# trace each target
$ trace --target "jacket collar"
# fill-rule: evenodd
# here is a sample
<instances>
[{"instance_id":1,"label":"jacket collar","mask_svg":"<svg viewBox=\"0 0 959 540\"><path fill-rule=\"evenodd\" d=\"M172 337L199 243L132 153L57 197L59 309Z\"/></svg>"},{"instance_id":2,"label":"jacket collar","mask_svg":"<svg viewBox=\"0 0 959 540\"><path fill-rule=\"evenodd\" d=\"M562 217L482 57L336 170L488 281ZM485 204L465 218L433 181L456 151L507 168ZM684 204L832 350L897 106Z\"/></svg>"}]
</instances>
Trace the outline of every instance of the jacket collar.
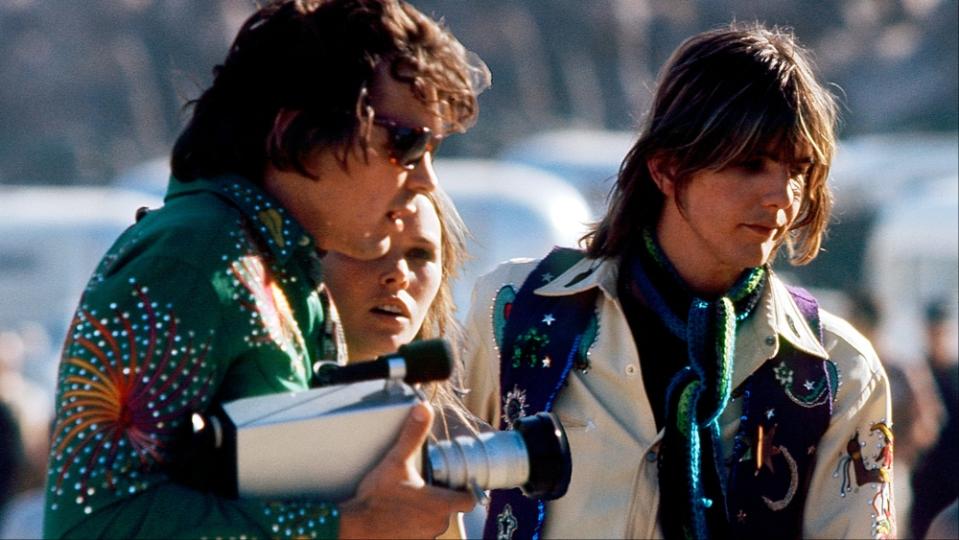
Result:
<instances>
[{"instance_id":1,"label":"jacket collar","mask_svg":"<svg viewBox=\"0 0 959 540\"><path fill-rule=\"evenodd\" d=\"M584 257L561 275L555 277L547 275L541 276L547 283L535 290L535 293L544 296L565 296L579 293L598 286L612 299L617 298L616 287L619 264L619 258L595 259Z\"/></svg>"},{"instance_id":2,"label":"jacket collar","mask_svg":"<svg viewBox=\"0 0 959 540\"><path fill-rule=\"evenodd\" d=\"M226 175L208 179L197 179L186 183L171 176L165 200L167 201L187 194L205 192L213 193L229 202L241 212L251 225L251 229L259 236L278 262L283 265L296 249L312 248L315 244L314 239L277 200L259 186L243 177L236 175Z\"/></svg>"},{"instance_id":3,"label":"jacket collar","mask_svg":"<svg viewBox=\"0 0 959 540\"><path fill-rule=\"evenodd\" d=\"M798 350L819 358L828 359L828 354L813 331L809 326L785 285L771 270L755 313L742 324L737 332L736 368L733 375L733 388L737 387L766 361L779 353L779 340L785 340ZM556 277L542 276L551 278L548 283L536 289L535 293L544 296L563 296L576 294L595 287L600 288L611 301L618 301L616 285L620 263L620 258L595 259L583 258L564 273Z\"/></svg>"}]
</instances>

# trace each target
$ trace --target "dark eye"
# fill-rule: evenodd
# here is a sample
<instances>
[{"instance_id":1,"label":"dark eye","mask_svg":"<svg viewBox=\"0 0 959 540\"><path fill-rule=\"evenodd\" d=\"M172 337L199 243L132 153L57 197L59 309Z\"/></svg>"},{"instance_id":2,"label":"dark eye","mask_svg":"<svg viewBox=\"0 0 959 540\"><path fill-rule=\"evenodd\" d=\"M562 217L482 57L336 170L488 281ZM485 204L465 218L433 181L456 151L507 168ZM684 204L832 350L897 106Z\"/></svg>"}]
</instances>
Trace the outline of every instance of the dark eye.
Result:
<instances>
[{"instance_id":1,"label":"dark eye","mask_svg":"<svg viewBox=\"0 0 959 540\"><path fill-rule=\"evenodd\" d=\"M434 250L423 248L412 248L407 252L407 256L411 259L420 261L431 262L436 260L436 253Z\"/></svg>"},{"instance_id":2,"label":"dark eye","mask_svg":"<svg viewBox=\"0 0 959 540\"><path fill-rule=\"evenodd\" d=\"M812 167L812 163L797 163L792 165L790 169L790 173L792 177L801 176L806 177L810 172Z\"/></svg>"},{"instance_id":3,"label":"dark eye","mask_svg":"<svg viewBox=\"0 0 959 540\"><path fill-rule=\"evenodd\" d=\"M739 167L749 172L761 172L764 168L765 164L765 160L761 158L751 158L743 161L739 163Z\"/></svg>"}]
</instances>

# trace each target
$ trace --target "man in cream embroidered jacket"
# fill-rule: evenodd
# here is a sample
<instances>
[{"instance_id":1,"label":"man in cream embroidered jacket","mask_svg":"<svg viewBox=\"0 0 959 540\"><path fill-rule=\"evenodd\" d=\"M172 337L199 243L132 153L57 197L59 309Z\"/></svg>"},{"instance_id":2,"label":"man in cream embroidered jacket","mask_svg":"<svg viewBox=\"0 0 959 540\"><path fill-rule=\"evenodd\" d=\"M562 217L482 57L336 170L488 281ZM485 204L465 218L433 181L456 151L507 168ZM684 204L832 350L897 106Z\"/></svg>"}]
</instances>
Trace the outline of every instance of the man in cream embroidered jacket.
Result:
<instances>
[{"instance_id":1,"label":"man in cream embroidered jacket","mask_svg":"<svg viewBox=\"0 0 959 540\"><path fill-rule=\"evenodd\" d=\"M596 303L598 330L595 341L588 347L588 370L573 368L553 407L567 431L573 462L572 476L567 495L549 503L543 536L574 538L661 538L657 454L664 430L657 431L642 379L638 352L617 294L618 260L584 260L547 283L543 276L530 276L544 283L535 294L552 296L571 295L595 288L600 291ZM850 438L857 433L866 469L883 466L875 460L886 443L879 432L869 430L875 423L890 420L888 388L884 372L870 343L843 320L822 310L825 344L821 345L781 281L773 275L754 313L737 331L736 366L731 386L737 388L764 363L776 357L783 342L812 355L834 361L841 379L830 424L815 451L818 457L808 492L817 495L807 498L801 536L811 538L873 538L891 487L889 483L872 482L850 487L844 483ZM494 325L495 298L504 285L518 290L536 265L534 260L505 263L477 283L467 325L471 348L464 359L467 366L467 407L490 424L498 426L509 389L499 389L500 365ZM734 399L720 419L724 457L731 455L743 400ZM571 286L564 286L571 278L591 269L589 276ZM786 470L788 462L774 455L772 463L777 470ZM782 492L761 495L779 500L787 490L785 481Z\"/></svg>"},{"instance_id":2,"label":"man in cream embroidered jacket","mask_svg":"<svg viewBox=\"0 0 959 540\"><path fill-rule=\"evenodd\" d=\"M870 344L843 320L824 311L807 291L784 285L770 268L778 253L799 265L815 259L828 223L832 200L827 181L835 149L836 104L826 87L818 81L806 52L786 30L734 24L686 39L665 65L639 138L623 161L606 213L584 238L584 253L556 250L539 263L509 263L478 284L469 321L467 404L484 419L507 430L519 416L553 409L566 426L572 454L572 479L564 499L530 503L515 493L494 491L485 533L502 538L572 537L759 538L883 538L895 536L891 475L893 440L888 381Z\"/></svg>"}]
</instances>

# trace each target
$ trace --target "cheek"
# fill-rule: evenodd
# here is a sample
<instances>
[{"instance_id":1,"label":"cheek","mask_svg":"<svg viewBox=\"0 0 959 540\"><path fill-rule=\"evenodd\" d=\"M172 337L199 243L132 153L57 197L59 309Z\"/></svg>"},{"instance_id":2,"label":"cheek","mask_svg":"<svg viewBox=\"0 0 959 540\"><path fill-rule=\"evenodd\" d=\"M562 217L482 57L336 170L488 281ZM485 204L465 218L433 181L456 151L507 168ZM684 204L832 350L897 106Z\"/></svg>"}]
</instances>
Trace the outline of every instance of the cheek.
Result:
<instances>
[{"instance_id":1,"label":"cheek","mask_svg":"<svg viewBox=\"0 0 959 540\"><path fill-rule=\"evenodd\" d=\"M343 262L338 262L324 265L324 278L342 321L355 320L357 313L361 308L364 292L364 284L361 280L355 279L355 276L363 276L370 275L371 269L365 268L360 265L356 265Z\"/></svg>"},{"instance_id":2,"label":"cheek","mask_svg":"<svg viewBox=\"0 0 959 540\"><path fill-rule=\"evenodd\" d=\"M419 311L418 316L422 318L431 305L437 294L441 283L441 276L438 266L431 265L417 273L417 280L415 288L411 292L416 302Z\"/></svg>"}]
</instances>

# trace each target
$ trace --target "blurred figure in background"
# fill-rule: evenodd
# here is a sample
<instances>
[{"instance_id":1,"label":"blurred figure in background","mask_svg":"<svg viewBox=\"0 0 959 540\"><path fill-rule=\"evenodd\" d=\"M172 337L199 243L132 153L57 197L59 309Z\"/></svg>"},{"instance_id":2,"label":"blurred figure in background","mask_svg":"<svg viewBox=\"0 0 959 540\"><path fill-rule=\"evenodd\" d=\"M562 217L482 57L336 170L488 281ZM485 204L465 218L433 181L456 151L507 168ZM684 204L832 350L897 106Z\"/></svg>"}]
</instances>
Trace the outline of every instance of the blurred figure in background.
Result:
<instances>
[{"instance_id":1,"label":"blurred figure in background","mask_svg":"<svg viewBox=\"0 0 959 540\"><path fill-rule=\"evenodd\" d=\"M17 477L16 491L39 487L44 484L49 437L49 428L52 417L52 394L26 374L29 349L29 344L18 329L0 330L0 399L4 400L16 419L19 427L24 450L24 458L23 469Z\"/></svg>"},{"instance_id":2,"label":"blurred figure in background","mask_svg":"<svg viewBox=\"0 0 959 540\"><path fill-rule=\"evenodd\" d=\"M0 527L5 521L5 512L8 502L13 496L15 489L15 483L24 460L23 451L23 446L20 434L20 428L16 419L9 406L0 397Z\"/></svg>"},{"instance_id":3,"label":"blurred figure in background","mask_svg":"<svg viewBox=\"0 0 959 540\"><path fill-rule=\"evenodd\" d=\"M937 515L930 526L924 538L928 540L938 540L955 539L959 538L959 498Z\"/></svg>"},{"instance_id":4,"label":"blurred figure in background","mask_svg":"<svg viewBox=\"0 0 959 540\"><path fill-rule=\"evenodd\" d=\"M43 368L49 366L47 337L43 328L34 323L26 322L16 327L0 331L0 400L8 417L2 427L5 439L16 434L16 441L0 441L0 453L4 462L0 484L5 484L6 490L0 487L7 497L5 509L0 508L0 539L13 538L39 538L42 532L43 488L49 445L50 424L52 419L52 395L38 379L44 379ZM31 377L30 367L34 370Z\"/></svg>"},{"instance_id":5,"label":"blurred figure in background","mask_svg":"<svg viewBox=\"0 0 959 540\"><path fill-rule=\"evenodd\" d=\"M956 338L951 333L953 317L948 304L942 301L932 301L925 309L926 362L934 377L936 393L941 400L945 410L945 419L934 446L924 453L912 476L913 502L911 532L914 538L923 538L933 519L959 497L959 423L959 361L953 353L951 346Z\"/></svg>"}]
</instances>

